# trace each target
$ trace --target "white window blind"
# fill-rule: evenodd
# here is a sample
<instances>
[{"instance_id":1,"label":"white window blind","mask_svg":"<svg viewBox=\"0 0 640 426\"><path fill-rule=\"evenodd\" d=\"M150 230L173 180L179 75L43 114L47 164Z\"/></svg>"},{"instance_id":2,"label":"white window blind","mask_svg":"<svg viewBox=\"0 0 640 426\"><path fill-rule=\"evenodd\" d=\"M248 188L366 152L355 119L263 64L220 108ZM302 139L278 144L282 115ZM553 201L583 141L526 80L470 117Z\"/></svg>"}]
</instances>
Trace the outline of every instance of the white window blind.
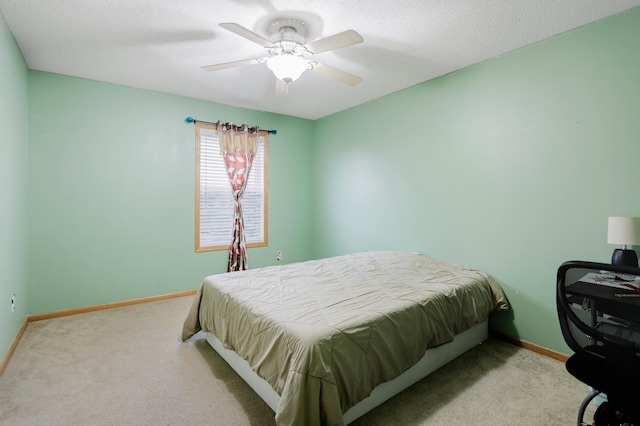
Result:
<instances>
[{"instance_id":1,"label":"white window blind","mask_svg":"<svg viewBox=\"0 0 640 426\"><path fill-rule=\"evenodd\" d=\"M214 126L198 122L196 126L197 148L198 159L197 163L196 232L196 251L202 251L228 249L231 241L234 213L234 204L231 187L223 158L220 152L218 136ZM258 149L252 165L246 189L241 201L245 230L246 241L248 246L261 246L267 244L266 221L266 188L265 181L266 163L265 146L268 140L262 134L259 138Z\"/></svg>"}]
</instances>

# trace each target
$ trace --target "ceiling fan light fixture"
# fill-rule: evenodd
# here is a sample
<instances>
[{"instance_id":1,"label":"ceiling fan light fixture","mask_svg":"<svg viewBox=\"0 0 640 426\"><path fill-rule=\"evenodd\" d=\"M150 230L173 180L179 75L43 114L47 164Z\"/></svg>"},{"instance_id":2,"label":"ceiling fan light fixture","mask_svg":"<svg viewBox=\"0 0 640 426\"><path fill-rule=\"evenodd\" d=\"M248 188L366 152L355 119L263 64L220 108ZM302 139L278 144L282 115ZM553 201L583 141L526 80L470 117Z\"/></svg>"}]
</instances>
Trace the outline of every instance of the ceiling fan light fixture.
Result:
<instances>
[{"instance_id":1,"label":"ceiling fan light fixture","mask_svg":"<svg viewBox=\"0 0 640 426\"><path fill-rule=\"evenodd\" d=\"M268 39L237 23L220 23L219 26L266 49L268 56L210 65L201 68L206 71L214 71L254 64L266 64L276 77L276 83L275 96L287 96L290 83L298 79L304 71L309 70L321 75L352 86L359 84L362 78L336 68L304 58L318 54L354 45L363 42L362 36L352 29L306 43L306 27L304 22L296 19L285 19L272 22L269 28L270 38Z\"/></svg>"},{"instance_id":2,"label":"ceiling fan light fixture","mask_svg":"<svg viewBox=\"0 0 640 426\"><path fill-rule=\"evenodd\" d=\"M299 78L304 71L310 69L310 67L307 61L301 57L290 54L280 54L282 55L273 56L268 59L266 63L268 67L275 75L279 79L289 84Z\"/></svg>"}]
</instances>

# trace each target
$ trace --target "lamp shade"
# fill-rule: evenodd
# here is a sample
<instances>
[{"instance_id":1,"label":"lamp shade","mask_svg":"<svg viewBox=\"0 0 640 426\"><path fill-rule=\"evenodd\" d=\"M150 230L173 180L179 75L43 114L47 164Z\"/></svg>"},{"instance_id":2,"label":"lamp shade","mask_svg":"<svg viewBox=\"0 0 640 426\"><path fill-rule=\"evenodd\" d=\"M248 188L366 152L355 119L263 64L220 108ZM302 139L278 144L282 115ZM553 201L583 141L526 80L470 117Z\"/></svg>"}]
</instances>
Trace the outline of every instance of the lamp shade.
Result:
<instances>
[{"instance_id":1,"label":"lamp shade","mask_svg":"<svg viewBox=\"0 0 640 426\"><path fill-rule=\"evenodd\" d=\"M625 245L640 245L640 217L608 217L608 244Z\"/></svg>"},{"instance_id":2,"label":"lamp shade","mask_svg":"<svg viewBox=\"0 0 640 426\"><path fill-rule=\"evenodd\" d=\"M294 81L299 78L302 73L309 68L308 62L302 58L302 57L290 54L282 54L269 58L267 61L268 68L271 69L277 78L287 83Z\"/></svg>"}]
</instances>

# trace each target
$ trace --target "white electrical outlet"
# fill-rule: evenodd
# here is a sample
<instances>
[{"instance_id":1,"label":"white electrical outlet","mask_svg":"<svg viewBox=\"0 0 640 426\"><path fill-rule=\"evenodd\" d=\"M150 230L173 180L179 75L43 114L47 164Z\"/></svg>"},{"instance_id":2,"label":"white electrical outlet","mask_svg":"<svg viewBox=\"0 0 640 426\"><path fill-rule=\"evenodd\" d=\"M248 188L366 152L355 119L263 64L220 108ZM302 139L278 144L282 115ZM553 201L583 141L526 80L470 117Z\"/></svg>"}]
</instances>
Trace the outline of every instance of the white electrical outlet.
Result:
<instances>
[{"instance_id":1,"label":"white electrical outlet","mask_svg":"<svg viewBox=\"0 0 640 426\"><path fill-rule=\"evenodd\" d=\"M11 298L11 311L14 312L15 312L16 300L15 294L13 294Z\"/></svg>"},{"instance_id":2,"label":"white electrical outlet","mask_svg":"<svg viewBox=\"0 0 640 426\"><path fill-rule=\"evenodd\" d=\"M276 259L277 261L281 261L283 258L283 251L277 251L276 255Z\"/></svg>"}]
</instances>

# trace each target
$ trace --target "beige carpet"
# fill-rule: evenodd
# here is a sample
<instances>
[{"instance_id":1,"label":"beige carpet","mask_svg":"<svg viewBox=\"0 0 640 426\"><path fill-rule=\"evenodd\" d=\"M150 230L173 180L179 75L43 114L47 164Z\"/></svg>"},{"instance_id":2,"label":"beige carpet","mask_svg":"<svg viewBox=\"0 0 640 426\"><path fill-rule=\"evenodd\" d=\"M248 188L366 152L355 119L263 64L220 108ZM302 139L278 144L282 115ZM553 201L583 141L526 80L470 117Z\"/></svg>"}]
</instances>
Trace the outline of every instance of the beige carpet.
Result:
<instances>
[{"instance_id":1,"label":"beige carpet","mask_svg":"<svg viewBox=\"0 0 640 426\"><path fill-rule=\"evenodd\" d=\"M192 300L191 296L30 323L0 379L0 425L274 425L273 412L200 337L183 344L179 339L182 323ZM358 426L375 425L572 425L580 402L588 389L570 376L560 362L506 343L490 339L353 423Z\"/></svg>"}]
</instances>

